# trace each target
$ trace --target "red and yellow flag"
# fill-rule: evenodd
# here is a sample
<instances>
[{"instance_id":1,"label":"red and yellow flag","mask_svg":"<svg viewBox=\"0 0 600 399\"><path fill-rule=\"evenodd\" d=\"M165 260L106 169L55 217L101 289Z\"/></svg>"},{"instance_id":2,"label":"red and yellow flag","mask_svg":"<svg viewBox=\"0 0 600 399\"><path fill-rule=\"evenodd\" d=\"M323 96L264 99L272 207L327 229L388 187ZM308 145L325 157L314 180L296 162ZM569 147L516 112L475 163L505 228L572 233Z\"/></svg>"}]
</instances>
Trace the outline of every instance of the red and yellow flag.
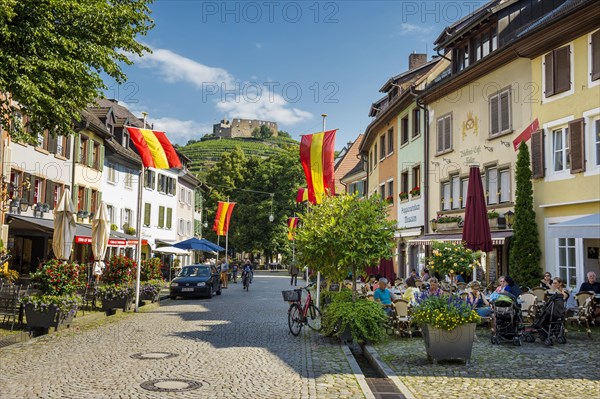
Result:
<instances>
[{"instance_id":1,"label":"red and yellow flag","mask_svg":"<svg viewBox=\"0 0 600 399\"><path fill-rule=\"evenodd\" d=\"M307 201L308 201L308 189L304 188L299 188L297 194L296 203L301 203Z\"/></svg>"},{"instance_id":2,"label":"red and yellow flag","mask_svg":"<svg viewBox=\"0 0 600 399\"><path fill-rule=\"evenodd\" d=\"M132 127L127 127L130 137L140 156L144 167L151 167L161 169L177 168L181 169L182 165L178 155L170 142L164 132Z\"/></svg>"},{"instance_id":3,"label":"red and yellow flag","mask_svg":"<svg viewBox=\"0 0 600 399\"><path fill-rule=\"evenodd\" d=\"M296 229L298 224L298 217L291 217L289 218L288 219L288 239L290 240L294 240L295 236Z\"/></svg>"},{"instance_id":4,"label":"red and yellow flag","mask_svg":"<svg viewBox=\"0 0 600 399\"><path fill-rule=\"evenodd\" d=\"M325 195L335 196L334 164L335 136L337 130L332 130L314 134L302 136L300 147L300 155L301 161L305 174L308 186L308 200L313 204L320 204Z\"/></svg>"},{"instance_id":5,"label":"red and yellow flag","mask_svg":"<svg viewBox=\"0 0 600 399\"><path fill-rule=\"evenodd\" d=\"M229 227L230 220L233 209L236 203L230 202L223 202L219 201L214 223L213 228L217 235L222 236L227 234Z\"/></svg>"}]
</instances>

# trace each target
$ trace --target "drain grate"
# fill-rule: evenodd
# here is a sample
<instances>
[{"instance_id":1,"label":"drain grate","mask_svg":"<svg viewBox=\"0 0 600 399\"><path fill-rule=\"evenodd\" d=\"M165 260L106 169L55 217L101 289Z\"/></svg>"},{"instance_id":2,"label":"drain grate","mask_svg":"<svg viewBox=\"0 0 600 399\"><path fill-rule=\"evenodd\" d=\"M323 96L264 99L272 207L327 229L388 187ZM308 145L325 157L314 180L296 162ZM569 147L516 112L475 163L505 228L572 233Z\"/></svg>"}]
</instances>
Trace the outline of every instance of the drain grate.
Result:
<instances>
[{"instance_id":1,"label":"drain grate","mask_svg":"<svg viewBox=\"0 0 600 399\"><path fill-rule=\"evenodd\" d=\"M133 355L130 356L131 358L143 360L150 359L166 359L176 357L178 356L178 354L166 352L149 352L145 353L137 353Z\"/></svg>"},{"instance_id":2,"label":"drain grate","mask_svg":"<svg viewBox=\"0 0 600 399\"><path fill-rule=\"evenodd\" d=\"M155 380L147 381L141 384L142 388L150 391L163 392L175 392L188 391L198 389L202 387L202 383L196 381L183 379L159 379Z\"/></svg>"}]
</instances>

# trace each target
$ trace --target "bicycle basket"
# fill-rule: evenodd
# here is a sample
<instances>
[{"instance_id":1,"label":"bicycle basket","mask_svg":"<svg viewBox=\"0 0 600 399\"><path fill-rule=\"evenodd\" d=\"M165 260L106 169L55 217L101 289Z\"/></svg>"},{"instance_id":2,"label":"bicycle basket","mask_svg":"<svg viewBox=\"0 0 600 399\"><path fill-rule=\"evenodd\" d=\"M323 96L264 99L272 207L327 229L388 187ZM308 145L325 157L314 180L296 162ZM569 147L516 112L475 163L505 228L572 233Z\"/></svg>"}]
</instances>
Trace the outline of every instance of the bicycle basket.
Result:
<instances>
[{"instance_id":1,"label":"bicycle basket","mask_svg":"<svg viewBox=\"0 0 600 399\"><path fill-rule=\"evenodd\" d=\"M284 301L290 302L295 301L299 301L301 297L301 289L296 289L298 290L290 290L282 291L282 293Z\"/></svg>"}]
</instances>

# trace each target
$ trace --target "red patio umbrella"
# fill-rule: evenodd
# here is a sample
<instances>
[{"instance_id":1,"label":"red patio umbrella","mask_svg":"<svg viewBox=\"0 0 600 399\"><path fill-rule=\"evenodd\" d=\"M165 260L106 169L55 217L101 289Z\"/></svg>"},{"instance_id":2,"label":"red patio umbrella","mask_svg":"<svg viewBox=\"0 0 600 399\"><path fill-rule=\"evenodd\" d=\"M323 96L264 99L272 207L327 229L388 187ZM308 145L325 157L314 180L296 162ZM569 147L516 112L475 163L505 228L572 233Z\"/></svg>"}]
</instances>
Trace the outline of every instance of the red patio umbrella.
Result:
<instances>
[{"instance_id":1,"label":"red patio umbrella","mask_svg":"<svg viewBox=\"0 0 600 399\"><path fill-rule=\"evenodd\" d=\"M487 214L486 202L483 189L479 167L473 165L470 170L468 186L464 225L463 227L462 240L467 248L474 250L479 250L485 252L490 252L493 248L490 229Z\"/></svg>"}]
</instances>

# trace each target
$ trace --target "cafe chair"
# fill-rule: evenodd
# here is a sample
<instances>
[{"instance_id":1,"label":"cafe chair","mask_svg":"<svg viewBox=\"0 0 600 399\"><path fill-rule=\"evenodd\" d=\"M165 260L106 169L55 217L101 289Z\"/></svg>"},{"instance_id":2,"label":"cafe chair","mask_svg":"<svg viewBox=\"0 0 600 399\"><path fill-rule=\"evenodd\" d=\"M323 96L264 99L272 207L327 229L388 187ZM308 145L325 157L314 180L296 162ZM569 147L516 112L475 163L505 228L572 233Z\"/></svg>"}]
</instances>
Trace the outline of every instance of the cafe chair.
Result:
<instances>
[{"instance_id":1,"label":"cafe chair","mask_svg":"<svg viewBox=\"0 0 600 399\"><path fill-rule=\"evenodd\" d=\"M399 334L406 333L412 338L412 326L411 319L408 313L409 302L404 299L397 299L394 303L394 310L395 312L394 317L395 329Z\"/></svg>"},{"instance_id":2,"label":"cafe chair","mask_svg":"<svg viewBox=\"0 0 600 399\"><path fill-rule=\"evenodd\" d=\"M568 309L566 321L570 321L572 326L575 322L579 325L585 324L587 336L591 339L591 334L590 323L594 325L594 293L592 292L583 291L576 294L575 296L577 304L576 308Z\"/></svg>"},{"instance_id":3,"label":"cafe chair","mask_svg":"<svg viewBox=\"0 0 600 399\"><path fill-rule=\"evenodd\" d=\"M537 314L536 309L537 311L536 301L537 303L537 298L534 294L530 293L525 293L520 295L521 303L521 311L523 320L527 320L529 323L533 323L535 319Z\"/></svg>"},{"instance_id":4,"label":"cafe chair","mask_svg":"<svg viewBox=\"0 0 600 399\"><path fill-rule=\"evenodd\" d=\"M530 290L530 292L536 297L539 302L544 302L545 300L546 291L544 288L540 287L535 287Z\"/></svg>"}]
</instances>

